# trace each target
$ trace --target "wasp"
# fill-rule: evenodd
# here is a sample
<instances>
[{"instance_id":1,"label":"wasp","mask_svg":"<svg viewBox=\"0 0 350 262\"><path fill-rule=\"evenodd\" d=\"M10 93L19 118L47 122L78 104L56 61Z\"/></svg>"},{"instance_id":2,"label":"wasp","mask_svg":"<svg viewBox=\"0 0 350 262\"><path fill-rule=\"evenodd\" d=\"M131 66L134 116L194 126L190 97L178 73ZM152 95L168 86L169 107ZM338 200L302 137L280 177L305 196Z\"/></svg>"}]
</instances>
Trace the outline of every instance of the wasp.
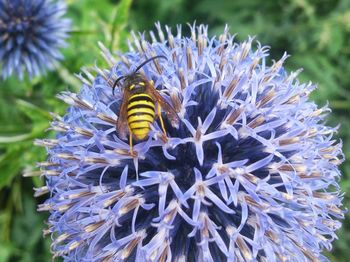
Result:
<instances>
[{"instance_id":1,"label":"wasp","mask_svg":"<svg viewBox=\"0 0 350 262\"><path fill-rule=\"evenodd\" d=\"M179 125L179 119L175 110L160 94L155 87L152 80L148 80L145 76L138 72L142 67L151 61L162 58L167 59L165 56L159 55L148 59L141 64L130 74L119 77L113 84L113 96L116 87L121 80L124 79L121 89L123 93L122 103L120 108L116 126L117 132L122 139L126 139L127 132L129 132L130 153L133 155L133 136L135 140L143 140L147 138L150 131L150 126L158 116L163 132L166 138L166 132L163 119L161 113L161 109L163 109L171 123L174 127Z\"/></svg>"}]
</instances>

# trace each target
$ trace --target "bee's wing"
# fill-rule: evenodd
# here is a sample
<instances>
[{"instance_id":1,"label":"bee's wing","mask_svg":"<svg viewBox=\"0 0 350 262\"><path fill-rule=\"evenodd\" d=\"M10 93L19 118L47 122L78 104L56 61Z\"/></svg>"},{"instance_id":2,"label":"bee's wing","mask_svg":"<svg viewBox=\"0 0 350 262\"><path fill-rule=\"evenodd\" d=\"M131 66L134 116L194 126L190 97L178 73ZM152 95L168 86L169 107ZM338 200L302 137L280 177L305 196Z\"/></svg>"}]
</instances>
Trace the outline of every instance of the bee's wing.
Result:
<instances>
[{"instance_id":1,"label":"bee's wing","mask_svg":"<svg viewBox=\"0 0 350 262\"><path fill-rule=\"evenodd\" d=\"M154 87L152 83L148 82L147 87L148 92L149 92L154 99L158 102L163 110L164 111L171 122L172 126L177 127L179 126L179 118L175 110L159 93Z\"/></svg>"},{"instance_id":2,"label":"bee's wing","mask_svg":"<svg viewBox=\"0 0 350 262\"><path fill-rule=\"evenodd\" d=\"M123 93L122 103L119 111L119 115L117 121L117 126L116 124L117 130L117 132L120 138L125 139L126 139L126 135L128 130L127 113L128 100L130 95L128 91L125 88L124 91L124 95Z\"/></svg>"}]
</instances>

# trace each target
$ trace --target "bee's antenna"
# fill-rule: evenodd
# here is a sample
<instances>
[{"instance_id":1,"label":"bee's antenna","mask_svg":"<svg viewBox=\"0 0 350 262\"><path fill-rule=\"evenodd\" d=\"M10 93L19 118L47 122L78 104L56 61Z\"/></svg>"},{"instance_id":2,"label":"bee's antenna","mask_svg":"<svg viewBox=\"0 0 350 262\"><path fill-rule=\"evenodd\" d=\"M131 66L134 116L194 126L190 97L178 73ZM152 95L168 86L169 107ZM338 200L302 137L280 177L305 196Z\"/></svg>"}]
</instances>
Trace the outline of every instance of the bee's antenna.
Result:
<instances>
[{"instance_id":1,"label":"bee's antenna","mask_svg":"<svg viewBox=\"0 0 350 262\"><path fill-rule=\"evenodd\" d=\"M155 60L156 59L162 58L167 60L167 57L162 55L157 55L159 56L155 56L148 59L138 66L134 72L135 73L143 67L143 66L151 61ZM114 83L112 89L113 89L112 93L113 91L113 95L114 97L114 92L117 85L119 81L129 76L125 75L124 75L117 78L117 79Z\"/></svg>"},{"instance_id":2,"label":"bee's antenna","mask_svg":"<svg viewBox=\"0 0 350 262\"><path fill-rule=\"evenodd\" d=\"M162 55L157 55L159 56L155 56L148 59L138 66L134 72L135 73L142 68L145 64L149 63L149 62L159 58L162 58L167 60L168 58Z\"/></svg>"},{"instance_id":3,"label":"bee's antenna","mask_svg":"<svg viewBox=\"0 0 350 262\"><path fill-rule=\"evenodd\" d=\"M112 89L113 87L112 91L113 90L112 92L114 97L115 86L116 87L118 83L121 79L126 78L126 76L124 75L122 76L120 76L114 83Z\"/></svg>"}]
</instances>

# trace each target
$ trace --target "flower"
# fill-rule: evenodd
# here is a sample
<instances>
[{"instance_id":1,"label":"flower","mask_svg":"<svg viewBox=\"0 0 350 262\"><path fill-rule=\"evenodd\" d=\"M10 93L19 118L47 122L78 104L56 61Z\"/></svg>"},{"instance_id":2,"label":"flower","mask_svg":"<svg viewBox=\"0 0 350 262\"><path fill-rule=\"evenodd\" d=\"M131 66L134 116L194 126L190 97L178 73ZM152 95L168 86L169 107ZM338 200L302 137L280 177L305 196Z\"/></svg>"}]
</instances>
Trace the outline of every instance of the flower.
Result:
<instances>
[{"instance_id":1,"label":"flower","mask_svg":"<svg viewBox=\"0 0 350 262\"><path fill-rule=\"evenodd\" d=\"M62 18L66 11L66 7L63 1L41 0L0 0L0 64L2 68L1 76L5 79L15 73L21 80L23 77L23 73L26 72L30 78L41 74L47 69L52 69L56 60L64 58L58 49L66 45L65 40L70 27L70 20Z\"/></svg>"},{"instance_id":2,"label":"flower","mask_svg":"<svg viewBox=\"0 0 350 262\"><path fill-rule=\"evenodd\" d=\"M51 247L55 256L62 256L67 261L288 261L327 260L322 254L323 249L330 250L344 212L341 208L342 194L337 183L340 173L337 167L343 160L341 144L332 138L337 129L324 125L328 107L319 108L307 98L316 85L299 83L296 77L300 71L289 73L283 67L287 54L270 66L267 60L269 50L251 38L241 43L236 43L226 28L220 37L208 38L206 25L191 26L191 37L182 37L180 25L175 36L167 26L165 32L156 24L159 39L151 32L152 42L148 42L143 34L137 36L132 32L133 42L129 43L129 52L120 55L118 60L101 43L102 55L110 65L109 69L94 68L79 76L83 83L80 93L63 92L58 97L70 105L64 117L55 116L51 129L58 131L57 138L40 140L36 143L46 147L49 155L48 160L39 164L42 173L46 178L46 186L36 189L37 196L50 191L50 198L38 207L40 211L50 211L49 227L44 233L52 235L53 241ZM156 59L139 69L178 113L180 124L174 128L163 111L162 115L167 133L166 139L158 119L152 124L148 139L134 143L134 154L130 153L128 140L121 139L115 130L123 95L122 88L112 94L112 87L116 78L133 73L136 67L156 55L165 56L169 59Z\"/></svg>"}]
</instances>

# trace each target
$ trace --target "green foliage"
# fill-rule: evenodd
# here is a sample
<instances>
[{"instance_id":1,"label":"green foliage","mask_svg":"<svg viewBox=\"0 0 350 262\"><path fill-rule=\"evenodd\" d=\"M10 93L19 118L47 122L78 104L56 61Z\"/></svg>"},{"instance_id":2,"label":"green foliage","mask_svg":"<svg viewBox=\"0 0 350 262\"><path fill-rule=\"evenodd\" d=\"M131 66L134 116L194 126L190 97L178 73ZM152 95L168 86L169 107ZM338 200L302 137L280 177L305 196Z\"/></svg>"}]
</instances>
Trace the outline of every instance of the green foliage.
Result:
<instances>
[{"instance_id":1,"label":"green foliage","mask_svg":"<svg viewBox=\"0 0 350 262\"><path fill-rule=\"evenodd\" d=\"M26 80L22 82L14 78L4 81L0 81L0 168L1 172L0 179L0 261L18 261L31 262L50 261L50 238L43 239L42 234L47 214L39 214L36 210L37 204L42 203L45 199L34 199L32 187L44 186L40 178L25 178L21 176L24 172L29 173L35 169L36 162L43 161L46 156L45 149L33 146L33 140L37 138L53 137L54 133L46 132L52 117L49 112L63 115L66 105L55 97L58 92L66 90L78 91L81 83L73 74L79 72L82 66L92 66L95 62L104 66L104 61L100 57L97 42L100 41L116 50L126 49L125 41L128 36L127 24L131 0L124 0L117 4L106 1L99 1L85 0L83 1L68 1L69 10L68 15L73 21L73 28L69 42L69 48L63 50L65 59L56 70L32 81Z\"/></svg>"},{"instance_id":2,"label":"green foliage","mask_svg":"<svg viewBox=\"0 0 350 262\"><path fill-rule=\"evenodd\" d=\"M208 24L211 35L220 33L226 23L230 26L230 31L237 34L237 40L243 40L249 35L255 35L262 44L271 46L271 57L277 60L286 50L291 56L287 61L288 70L294 71L299 68L304 68L299 80L318 83L318 88L311 97L320 105L329 102L333 112L328 124L335 126L340 122L339 137L343 140L345 157L350 158L350 117L348 113L350 109L350 79L347 74L350 70L350 0L295 0L281 1L237 0L233 1L221 0L189 0L138 0L133 3L129 0L117 1L67 0L69 17L73 20L73 28L69 42L69 47L63 51L65 59L56 70L32 81L27 80L21 82L14 78L0 82L0 218L0 261L50 261L49 246L49 239L43 239L41 231L44 225L45 215L36 213L36 205L45 199L35 200L32 196L32 187L40 187L44 183L39 179L22 178L21 173L33 170L36 162L45 160L45 149L33 147L33 139L54 135L45 131L49 126L51 116L48 112L63 114L66 106L54 96L59 92L65 90L79 91L80 83L74 76L82 66L92 66L95 62L101 66L105 65L100 56L97 42L100 41L113 50L125 51L129 31L148 31L154 29L154 22L159 21L175 29L177 23L184 24L194 22ZM339 240L334 242L335 249L328 255L332 261L346 261L350 254L350 217L348 213L342 229L338 232ZM342 165L343 177L341 184L344 191L350 193L350 161ZM345 195L345 206L350 204L349 196ZM188 32L188 28L183 25L183 32Z\"/></svg>"}]
</instances>

